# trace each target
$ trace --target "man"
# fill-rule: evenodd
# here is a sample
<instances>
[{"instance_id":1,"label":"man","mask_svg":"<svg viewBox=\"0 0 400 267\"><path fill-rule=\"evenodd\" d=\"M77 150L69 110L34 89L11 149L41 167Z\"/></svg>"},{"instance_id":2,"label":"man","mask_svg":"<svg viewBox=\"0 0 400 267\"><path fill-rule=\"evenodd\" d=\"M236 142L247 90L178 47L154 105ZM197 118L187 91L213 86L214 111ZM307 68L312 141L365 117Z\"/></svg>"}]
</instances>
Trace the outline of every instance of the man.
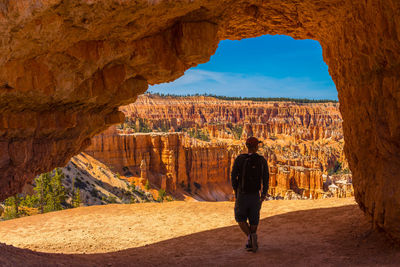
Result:
<instances>
[{"instance_id":1,"label":"man","mask_svg":"<svg viewBox=\"0 0 400 267\"><path fill-rule=\"evenodd\" d=\"M269 172L267 162L263 156L256 154L260 142L256 137L251 137L246 140L246 145L248 150L248 154L241 154L235 159L231 175L232 186L236 197L234 212L235 212L235 219L238 223L241 229L247 237L246 250L256 252L258 248L256 231L259 223L261 204L267 196L269 183ZM262 193L260 198L261 185L262 183Z\"/></svg>"}]
</instances>

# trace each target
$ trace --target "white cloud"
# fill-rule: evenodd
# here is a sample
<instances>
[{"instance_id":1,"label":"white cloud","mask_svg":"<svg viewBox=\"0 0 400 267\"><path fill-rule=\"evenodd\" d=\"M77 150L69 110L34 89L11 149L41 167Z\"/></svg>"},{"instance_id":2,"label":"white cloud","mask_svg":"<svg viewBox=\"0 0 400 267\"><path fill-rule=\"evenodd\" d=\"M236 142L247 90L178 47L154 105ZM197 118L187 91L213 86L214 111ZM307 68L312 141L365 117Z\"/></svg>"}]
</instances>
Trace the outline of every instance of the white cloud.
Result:
<instances>
[{"instance_id":1,"label":"white cloud","mask_svg":"<svg viewBox=\"0 0 400 267\"><path fill-rule=\"evenodd\" d=\"M320 98L337 99L337 92L334 85L318 81L313 81L308 78L286 77L281 79L257 74L244 74L208 71L199 69L190 69L180 78L173 82L153 86L148 89L154 92L180 94L209 93L219 95L239 96L248 97L256 97L260 96L267 97L284 97L309 98L322 99Z\"/></svg>"}]
</instances>

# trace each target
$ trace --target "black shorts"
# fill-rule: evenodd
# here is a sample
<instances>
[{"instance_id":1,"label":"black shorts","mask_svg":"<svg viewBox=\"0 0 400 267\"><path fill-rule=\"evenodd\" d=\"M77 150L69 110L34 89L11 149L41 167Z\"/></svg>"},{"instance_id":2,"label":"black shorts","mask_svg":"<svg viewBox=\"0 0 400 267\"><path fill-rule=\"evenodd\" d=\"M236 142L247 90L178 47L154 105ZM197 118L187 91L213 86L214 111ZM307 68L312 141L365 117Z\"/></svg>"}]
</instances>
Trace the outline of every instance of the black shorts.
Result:
<instances>
[{"instance_id":1,"label":"black shorts","mask_svg":"<svg viewBox=\"0 0 400 267\"><path fill-rule=\"evenodd\" d=\"M238 222L245 222L249 220L250 225L258 225L259 223L260 212L261 204L260 195L257 193L249 194L239 193L237 198L235 202L235 206L234 210L235 214L235 220Z\"/></svg>"}]
</instances>

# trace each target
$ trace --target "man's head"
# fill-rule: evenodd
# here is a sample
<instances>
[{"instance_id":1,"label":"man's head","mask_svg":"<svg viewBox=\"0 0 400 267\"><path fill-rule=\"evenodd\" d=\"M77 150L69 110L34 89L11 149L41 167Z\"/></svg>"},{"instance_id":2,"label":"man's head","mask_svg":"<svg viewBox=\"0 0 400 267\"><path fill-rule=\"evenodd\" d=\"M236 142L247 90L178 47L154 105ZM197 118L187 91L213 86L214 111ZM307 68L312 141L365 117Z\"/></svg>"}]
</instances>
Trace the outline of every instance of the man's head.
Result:
<instances>
[{"instance_id":1,"label":"man's head","mask_svg":"<svg viewBox=\"0 0 400 267\"><path fill-rule=\"evenodd\" d=\"M255 153L257 152L259 143L263 143L256 138L254 137L249 137L246 141L246 145L248 149L249 154L250 153Z\"/></svg>"}]
</instances>

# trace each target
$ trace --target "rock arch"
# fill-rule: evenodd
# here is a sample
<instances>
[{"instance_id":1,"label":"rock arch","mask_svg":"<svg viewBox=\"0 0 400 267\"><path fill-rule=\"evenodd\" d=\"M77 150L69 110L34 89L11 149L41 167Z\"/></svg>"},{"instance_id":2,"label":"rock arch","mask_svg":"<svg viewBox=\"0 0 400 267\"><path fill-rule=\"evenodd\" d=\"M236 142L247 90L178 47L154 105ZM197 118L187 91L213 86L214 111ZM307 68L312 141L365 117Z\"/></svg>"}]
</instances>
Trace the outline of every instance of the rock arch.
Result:
<instances>
[{"instance_id":1,"label":"rock arch","mask_svg":"<svg viewBox=\"0 0 400 267\"><path fill-rule=\"evenodd\" d=\"M186 69L209 60L220 40L254 37L264 34L284 34L300 39L315 39L321 43L324 58L337 88L344 122L345 150L353 174L356 199L360 207L371 219L374 225L396 239L400 238L400 175L399 171L400 161L400 2L396 0L374 0L352 1L336 0L272 1L252 0L181 0L177 1L157 0L98 0L40 0L34 1L23 0L19 1L0 1L0 145L0 199L4 198L19 191L25 182L33 179L34 175L65 164L71 156L79 152L90 143L90 137L123 119L118 106L134 101L136 96L147 89L147 85L171 81L184 74Z\"/></svg>"}]
</instances>

